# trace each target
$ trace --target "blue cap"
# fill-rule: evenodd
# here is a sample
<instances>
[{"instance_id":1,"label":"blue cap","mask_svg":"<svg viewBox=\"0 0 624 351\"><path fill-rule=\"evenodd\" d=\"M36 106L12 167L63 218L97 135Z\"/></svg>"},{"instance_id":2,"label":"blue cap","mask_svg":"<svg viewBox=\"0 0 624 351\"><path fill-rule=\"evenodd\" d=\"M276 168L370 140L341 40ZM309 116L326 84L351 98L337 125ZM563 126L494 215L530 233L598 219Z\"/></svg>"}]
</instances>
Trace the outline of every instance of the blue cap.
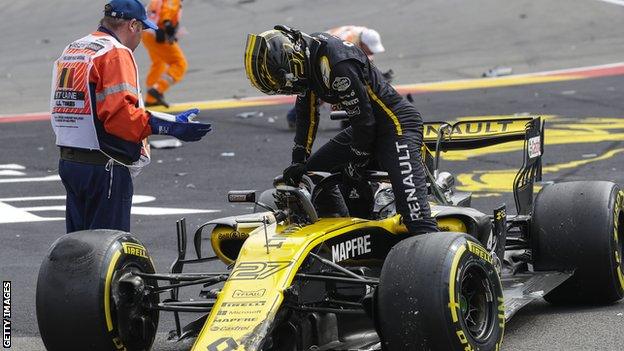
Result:
<instances>
[{"instance_id":1,"label":"blue cap","mask_svg":"<svg viewBox=\"0 0 624 351\"><path fill-rule=\"evenodd\" d=\"M126 19L135 19L141 21L145 28L149 28L155 30L159 29L152 21L148 20L145 8L138 0L111 0L105 7L105 16Z\"/></svg>"}]
</instances>

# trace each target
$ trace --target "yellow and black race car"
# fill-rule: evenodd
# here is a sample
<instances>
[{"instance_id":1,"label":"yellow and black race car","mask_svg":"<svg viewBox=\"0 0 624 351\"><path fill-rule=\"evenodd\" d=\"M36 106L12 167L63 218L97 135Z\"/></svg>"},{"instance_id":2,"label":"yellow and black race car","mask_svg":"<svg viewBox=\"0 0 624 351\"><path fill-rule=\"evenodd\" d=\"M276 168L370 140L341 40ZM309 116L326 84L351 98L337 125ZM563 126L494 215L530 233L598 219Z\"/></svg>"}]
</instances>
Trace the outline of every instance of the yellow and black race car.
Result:
<instances>
[{"instance_id":1,"label":"yellow and black race car","mask_svg":"<svg viewBox=\"0 0 624 351\"><path fill-rule=\"evenodd\" d=\"M500 350L506 321L521 307L541 296L551 303L601 304L615 302L624 296L624 277L622 273L623 207L624 194L615 183L596 181L567 182L546 185L534 196L534 182L541 180L544 126L538 116L509 119L476 120L453 123L426 123L423 156L427 167L430 202L441 232L411 237L394 209L393 195L385 173L370 172L362 199L370 199L370 206L361 206L356 215L348 218L319 218L315 203L318 194L340 183L340 174L310 173L300 187L290 187L276 177L273 189L263 192L256 201L255 191L230 191L229 201L256 203L255 213L209 221L195 230L193 258L189 258L185 221L178 221L178 256L168 273L156 273L147 249L129 233L110 231L86 231L67 234L55 242L41 265L37 286L37 317L42 338L48 350L149 350L155 337L160 311L172 311L176 327L171 336L179 341L193 338L192 351L257 350ZM514 140L525 140L523 163L513 182L516 214L510 216L503 205L487 214L470 207L471 194L455 191L451 173L438 171L439 152L490 146ZM201 266L212 259L224 262L229 268L221 272L202 272ZM180 288L201 287L199 298L182 300ZM178 315L183 312L199 313L199 318L183 327ZM205 255L204 239L210 239L214 256Z\"/></svg>"}]
</instances>

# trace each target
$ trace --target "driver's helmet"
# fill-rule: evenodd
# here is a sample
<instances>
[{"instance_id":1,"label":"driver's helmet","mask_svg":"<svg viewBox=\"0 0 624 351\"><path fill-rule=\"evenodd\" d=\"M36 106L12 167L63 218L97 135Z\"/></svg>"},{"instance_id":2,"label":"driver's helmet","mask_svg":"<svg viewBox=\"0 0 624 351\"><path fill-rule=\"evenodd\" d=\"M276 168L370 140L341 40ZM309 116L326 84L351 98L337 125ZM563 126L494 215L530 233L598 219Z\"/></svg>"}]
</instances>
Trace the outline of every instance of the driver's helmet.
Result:
<instances>
[{"instance_id":1,"label":"driver's helmet","mask_svg":"<svg viewBox=\"0 0 624 351\"><path fill-rule=\"evenodd\" d=\"M244 59L246 74L252 85L264 93L269 95L280 94L300 94L308 90L305 68L304 42L302 38L297 39L293 36L279 30L269 30L257 35L253 34L248 35Z\"/></svg>"}]
</instances>

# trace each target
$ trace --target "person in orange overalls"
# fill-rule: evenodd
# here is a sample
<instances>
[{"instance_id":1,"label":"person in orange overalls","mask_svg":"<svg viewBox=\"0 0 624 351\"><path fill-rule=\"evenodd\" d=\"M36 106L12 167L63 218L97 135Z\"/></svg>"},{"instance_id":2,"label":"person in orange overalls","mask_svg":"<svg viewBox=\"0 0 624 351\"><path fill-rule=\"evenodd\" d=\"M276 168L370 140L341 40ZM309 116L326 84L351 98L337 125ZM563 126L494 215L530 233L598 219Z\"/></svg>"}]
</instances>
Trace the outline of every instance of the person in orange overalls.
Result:
<instances>
[{"instance_id":1,"label":"person in orange overalls","mask_svg":"<svg viewBox=\"0 0 624 351\"><path fill-rule=\"evenodd\" d=\"M146 81L148 90L145 102L146 106L164 105L166 107L170 107L164 98L164 93L174 84L178 82L183 78L188 66L187 61L180 47L177 42L177 33L181 16L182 8L182 0L151 0L147 8L148 18L153 22L157 24L158 29L145 31L142 39L152 62Z\"/></svg>"}]
</instances>

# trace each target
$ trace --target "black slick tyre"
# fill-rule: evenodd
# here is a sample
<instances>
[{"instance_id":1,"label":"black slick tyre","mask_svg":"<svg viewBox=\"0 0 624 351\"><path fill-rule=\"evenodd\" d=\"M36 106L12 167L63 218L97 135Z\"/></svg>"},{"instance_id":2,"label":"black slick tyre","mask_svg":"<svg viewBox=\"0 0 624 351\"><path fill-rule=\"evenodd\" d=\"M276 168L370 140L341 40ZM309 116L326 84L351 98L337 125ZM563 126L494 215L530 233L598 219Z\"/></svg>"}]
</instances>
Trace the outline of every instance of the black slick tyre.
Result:
<instances>
[{"instance_id":1,"label":"black slick tyre","mask_svg":"<svg viewBox=\"0 0 624 351\"><path fill-rule=\"evenodd\" d=\"M624 280L622 258L624 239L624 194L616 183L602 181L578 181L553 184L542 189L536 198L530 230L535 270L546 271L552 270L565 271L574 271L573 276L544 296L547 301L558 304L607 304L620 300L624 295Z\"/></svg>"},{"instance_id":2,"label":"black slick tyre","mask_svg":"<svg viewBox=\"0 0 624 351\"><path fill-rule=\"evenodd\" d=\"M128 233L110 230L90 230L67 234L55 241L42 262L37 282L36 297L36 308L39 330L47 350L84 350L99 351L122 350L149 350L155 337L158 321L158 311L146 309L147 304L157 303L159 299L142 294L146 285L156 286L156 282L140 278L130 272L154 273L154 267L145 247Z\"/></svg>"},{"instance_id":3,"label":"black slick tyre","mask_svg":"<svg viewBox=\"0 0 624 351\"><path fill-rule=\"evenodd\" d=\"M505 322L502 289L499 277L489 253L473 237L459 233L432 233L405 239L392 248L384 263L376 296L375 322L382 341L383 350L389 351L410 350L499 350L502 341Z\"/></svg>"}]
</instances>

